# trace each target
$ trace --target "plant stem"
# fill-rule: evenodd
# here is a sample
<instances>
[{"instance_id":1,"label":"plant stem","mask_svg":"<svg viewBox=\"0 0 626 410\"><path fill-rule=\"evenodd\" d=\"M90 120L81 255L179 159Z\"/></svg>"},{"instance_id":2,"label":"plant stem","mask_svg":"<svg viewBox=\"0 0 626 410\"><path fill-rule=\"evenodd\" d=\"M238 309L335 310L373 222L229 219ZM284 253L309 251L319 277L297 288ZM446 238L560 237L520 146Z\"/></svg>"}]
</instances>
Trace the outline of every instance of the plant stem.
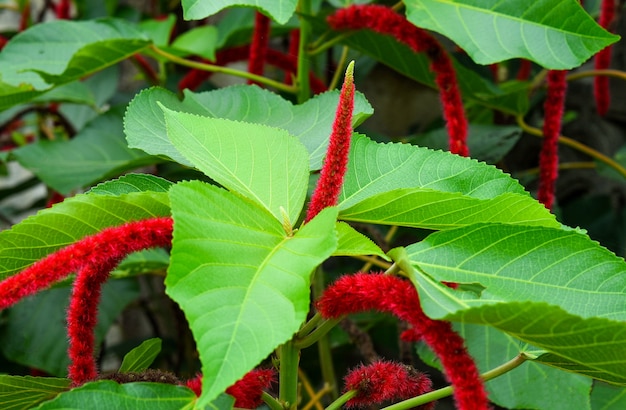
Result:
<instances>
[{"instance_id":1,"label":"plant stem","mask_svg":"<svg viewBox=\"0 0 626 410\"><path fill-rule=\"evenodd\" d=\"M279 400L283 403L284 409L297 409L298 393L298 368L299 364L300 350L296 347L292 341L288 341L280 347L280 359L279 382Z\"/></svg>"},{"instance_id":2,"label":"plant stem","mask_svg":"<svg viewBox=\"0 0 626 410\"><path fill-rule=\"evenodd\" d=\"M392 264L388 262L379 259L375 257L364 255L354 255L353 258L367 262L372 265L374 265L386 270L386 269L390 268Z\"/></svg>"},{"instance_id":3,"label":"plant stem","mask_svg":"<svg viewBox=\"0 0 626 410\"><path fill-rule=\"evenodd\" d=\"M296 83L298 88L298 103L303 103L310 98L309 70L309 58L307 54L307 44L312 30L311 25L304 16L310 16L312 9L311 0L299 0L299 10L300 16L299 20L300 26L300 35L298 53L297 75L297 79Z\"/></svg>"},{"instance_id":4,"label":"plant stem","mask_svg":"<svg viewBox=\"0 0 626 410\"><path fill-rule=\"evenodd\" d=\"M448 386L437 390L388 406L381 410L404 410L409 409L437 400L453 395L453 390L452 386ZM488 381L500 376L516 368L530 358L524 352L520 352L516 357L500 366L497 367L482 374L481 377L484 381ZM328 406L327 410L331 408Z\"/></svg>"},{"instance_id":5,"label":"plant stem","mask_svg":"<svg viewBox=\"0 0 626 410\"><path fill-rule=\"evenodd\" d=\"M292 94L297 92L297 88L268 78L243 71L217 65L202 63L179 57L160 49L153 45L150 47L152 51L161 56L166 58L170 61L188 67L206 71L231 75L248 79L257 82L284 92L292 93Z\"/></svg>"},{"instance_id":6,"label":"plant stem","mask_svg":"<svg viewBox=\"0 0 626 410\"><path fill-rule=\"evenodd\" d=\"M272 410L284 410L284 408L281 403L274 398L274 397L267 393L267 392L263 391L262 394L262 399L265 404Z\"/></svg>"},{"instance_id":7,"label":"plant stem","mask_svg":"<svg viewBox=\"0 0 626 410\"><path fill-rule=\"evenodd\" d=\"M613 159L573 139L560 135L558 141L560 144L568 146L576 150L584 153L612 168L625 178L626 178L626 169ZM526 132L532 135L543 137L543 132L539 129L531 126L525 122L522 115L516 116L517 124Z\"/></svg>"},{"instance_id":8,"label":"plant stem","mask_svg":"<svg viewBox=\"0 0 626 410\"><path fill-rule=\"evenodd\" d=\"M626 72L618 70L612 69L600 69L596 70L589 70L575 73L567 76L567 81L572 81L577 80L582 78L591 77L604 76L618 78L622 80L626 80Z\"/></svg>"},{"instance_id":9,"label":"plant stem","mask_svg":"<svg viewBox=\"0 0 626 410\"><path fill-rule=\"evenodd\" d=\"M320 341L330 330L338 324L340 320L336 319L326 319L313 331L301 339L295 341L295 345L300 349L303 349L312 345L316 342Z\"/></svg>"},{"instance_id":10,"label":"plant stem","mask_svg":"<svg viewBox=\"0 0 626 410\"><path fill-rule=\"evenodd\" d=\"M310 50L309 49L309 56L316 55L323 52L337 44L356 33L357 31L356 30L352 31L346 32L336 36L325 42Z\"/></svg>"},{"instance_id":11,"label":"plant stem","mask_svg":"<svg viewBox=\"0 0 626 410\"><path fill-rule=\"evenodd\" d=\"M307 335L304 339L299 341L303 345L309 345L317 341L319 361L323 379L328 385L330 389L329 393L334 401L339 395L338 384L336 378L332 354L327 332L338 323L340 319L334 320L330 319L323 322L311 334ZM320 298L325 289L325 276L321 267L318 267L313 282L313 295L315 301Z\"/></svg>"},{"instance_id":12,"label":"plant stem","mask_svg":"<svg viewBox=\"0 0 626 410\"><path fill-rule=\"evenodd\" d=\"M344 72L344 68L346 63L349 50L348 46L343 46L341 55L334 74L328 89L331 90L336 88L341 78L341 74Z\"/></svg>"},{"instance_id":13,"label":"plant stem","mask_svg":"<svg viewBox=\"0 0 626 410\"><path fill-rule=\"evenodd\" d=\"M345 404L348 401L357 395L358 391L354 390L350 390L339 397L325 409L328 410L340 410L341 406Z\"/></svg>"}]
</instances>

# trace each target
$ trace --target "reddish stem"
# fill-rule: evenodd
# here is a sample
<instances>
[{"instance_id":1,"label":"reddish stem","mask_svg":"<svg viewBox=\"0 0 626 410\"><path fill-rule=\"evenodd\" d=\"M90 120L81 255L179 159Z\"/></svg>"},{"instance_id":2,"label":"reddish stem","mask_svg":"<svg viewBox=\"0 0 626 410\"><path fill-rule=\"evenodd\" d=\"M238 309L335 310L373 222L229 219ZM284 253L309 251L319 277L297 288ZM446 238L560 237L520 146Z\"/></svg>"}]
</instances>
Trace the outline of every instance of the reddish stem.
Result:
<instances>
[{"instance_id":1,"label":"reddish stem","mask_svg":"<svg viewBox=\"0 0 626 410\"><path fill-rule=\"evenodd\" d=\"M342 88L327 151L317 184L311 198L306 215L305 222L309 221L325 208L336 205L342 186L347 167L352 131L352 120L354 105L354 93L353 62L348 67Z\"/></svg>"},{"instance_id":2,"label":"reddish stem","mask_svg":"<svg viewBox=\"0 0 626 410\"><path fill-rule=\"evenodd\" d=\"M263 14L257 11L255 15L255 22L254 29L250 51L248 67L248 71L252 74L263 75L266 56L270 35L270 19ZM247 83L261 85L250 80Z\"/></svg>"},{"instance_id":3,"label":"reddish stem","mask_svg":"<svg viewBox=\"0 0 626 410\"><path fill-rule=\"evenodd\" d=\"M449 137L450 152L468 157L469 152L466 142L468 130L468 126L455 72L452 62L447 52L435 38L427 32L415 26L404 17L394 12L391 8L380 5L355 5L340 10L328 17L328 21L332 28L337 30L346 29L368 29L378 33L394 36L398 41L407 45L416 52L425 52L431 63L430 68L435 74L435 81L439 89Z\"/></svg>"},{"instance_id":4,"label":"reddish stem","mask_svg":"<svg viewBox=\"0 0 626 410\"><path fill-rule=\"evenodd\" d=\"M544 105L544 122L543 131L544 137L539 161L540 175L538 193L538 200L545 205L547 209L553 209L555 185L558 174L558 140L561 129L567 83L566 78L567 71L563 70L552 70L548 72L547 83L547 96Z\"/></svg>"}]
</instances>

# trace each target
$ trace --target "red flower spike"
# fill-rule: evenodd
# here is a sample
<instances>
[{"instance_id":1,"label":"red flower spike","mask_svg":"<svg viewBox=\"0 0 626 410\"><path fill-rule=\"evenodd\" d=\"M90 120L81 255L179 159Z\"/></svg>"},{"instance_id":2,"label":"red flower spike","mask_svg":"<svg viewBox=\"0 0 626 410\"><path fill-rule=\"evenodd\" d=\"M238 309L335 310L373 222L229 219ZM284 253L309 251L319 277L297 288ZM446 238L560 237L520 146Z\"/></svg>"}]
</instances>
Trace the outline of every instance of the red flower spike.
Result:
<instances>
[{"instance_id":1,"label":"red flower spike","mask_svg":"<svg viewBox=\"0 0 626 410\"><path fill-rule=\"evenodd\" d=\"M254 409L260 406L262 402L262 394L264 390L270 387L275 380L276 374L274 369L254 369L248 373L240 380L226 390L226 393L234 397L235 399L234 407L249 409Z\"/></svg>"},{"instance_id":2,"label":"red flower spike","mask_svg":"<svg viewBox=\"0 0 626 410\"><path fill-rule=\"evenodd\" d=\"M596 108L599 115L603 116L607 113L610 101L609 82L609 78L605 76L596 76L594 79L594 94L596 102ZM602 0L600 11L599 25L610 31L615 17L615 0ZM594 64L596 70L609 69L612 56L612 46L609 45L596 54Z\"/></svg>"},{"instance_id":3,"label":"red flower spike","mask_svg":"<svg viewBox=\"0 0 626 410\"><path fill-rule=\"evenodd\" d=\"M297 60L299 53L300 33L300 29L295 29L290 32L289 41L289 47L288 51L287 56L293 58ZM285 72L285 80L284 80L286 84L291 85L292 83L292 72ZM294 73L297 70L293 70Z\"/></svg>"},{"instance_id":4,"label":"red flower spike","mask_svg":"<svg viewBox=\"0 0 626 410\"><path fill-rule=\"evenodd\" d=\"M465 114L456 76L450 57L441 45L432 35L410 23L405 17L394 12L391 8L380 5L354 5L347 8L341 9L327 19L331 27L336 30L347 29L368 29L381 34L391 35L398 41L407 45L416 52L425 52L431 63L430 68L435 74L435 81L439 89L449 137L450 152L468 157L469 153L466 142L468 130L467 120Z\"/></svg>"},{"instance_id":5,"label":"red flower spike","mask_svg":"<svg viewBox=\"0 0 626 410\"><path fill-rule=\"evenodd\" d=\"M263 75L264 66L270 35L270 19L263 14L257 11L255 15L255 23L250 51L248 69L249 73L259 75ZM249 79L248 84L259 84L250 80Z\"/></svg>"},{"instance_id":6,"label":"red flower spike","mask_svg":"<svg viewBox=\"0 0 626 410\"><path fill-rule=\"evenodd\" d=\"M189 380L185 382L185 386L192 390L198 397L201 395L202 389L202 375L203 374L199 373L194 378Z\"/></svg>"},{"instance_id":7,"label":"red flower spike","mask_svg":"<svg viewBox=\"0 0 626 410\"><path fill-rule=\"evenodd\" d=\"M525 81L529 79L531 72L532 67L532 63L530 60L522 59L520 62L520 64L516 78L517 80L521 81Z\"/></svg>"},{"instance_id":8,"label":"red flower spike","mask_svg":"<svg viewBox=\"0 0 626 410\"><path fill-rule=\"evenodd\" d=\"M103 264L110 260L117 260L133 252L151 247L166 246L171 243L172 227L172 218L164 217L131 222L121 226L108 228L96 234L83 238L77 242L59 250L36 262L21 272L7 278L0 282L0 310L9 307L25 297L47 288L53 284L63 279L73 272L79 271L85 266Z\"/></svg>"},{"instance_id":9,"label":"red flower spike","mask_svg":"<svg viewBox=\"0 0 626 410\"><path fill-rule=\"evenodd\" d=\"M418 396L432 390L431 380L424 374L417 371L411 367L398 363L386 361L379 361L366 366L362 365L350 371L344 379L345 386L344 391L357 390L357 395L346 403L346 408L367 407L371 405L393 400L398 401ZM429 410L435 407L433 402L418 408L422 410Z\"/></svg>"},{"instance_id":10,"label":"red flower spike","mask_svg":"<svg viewBox=\"0 0 626 410\"><path fill-rule=\"evenodd\" d=\"M410 282L393 275L357 273L358 274L343 276L327 288L316 305L322 316L326 318L338 318L345 315L368 310L373 310L390 313L412 325L413 328L409 334L413 340L421 338L434 352L440 359L447 378L454 387L454 397L459 410L474 410L489 409L489 401L477 368L473 360L465 348L463 339L453 330L449 322L430 319L422 311L416 289Z\"/></svg>"},{"instance_id":11,"label":"red flower spike","mask_svg":"<svg viewBox=\"0 0 626 410\"><path fill-rule=\"evenodd\" d=\"M71 17L71 1L69 0L60 0L54 8L54 11L58 19L70 19Z\"/></svg>"},{"instance_id":12,"label":"red flower spike","mask_svg":"<svg viewBox=\"0 0 626 410\"><path fill-rule=\"evenodd\" d=\"M545 205L546 208L552 209L554 198L555 183L558 175L558 140L561 129L567 83L566 80L566 71L552 70L548 72L547 83L547 96L544 105L544 111L543 142L539 160L540 174L538 193L538 200Z\"/></svg>"},{"instance_id":13,"label":"red flower spike","mask_svg":"<svg viewBox=\"0 0 626 410\"><path fill-rule=\"evenodd\" d=\"M352 120L354 105L354 94L355 90L353 74L354 61L348 65L342 88L325 158L316 187L312 195L308 208L305 222L309 221L325 208L336 205L341 189L347 167L352 131Z\"/></svg>"}]
</instances>

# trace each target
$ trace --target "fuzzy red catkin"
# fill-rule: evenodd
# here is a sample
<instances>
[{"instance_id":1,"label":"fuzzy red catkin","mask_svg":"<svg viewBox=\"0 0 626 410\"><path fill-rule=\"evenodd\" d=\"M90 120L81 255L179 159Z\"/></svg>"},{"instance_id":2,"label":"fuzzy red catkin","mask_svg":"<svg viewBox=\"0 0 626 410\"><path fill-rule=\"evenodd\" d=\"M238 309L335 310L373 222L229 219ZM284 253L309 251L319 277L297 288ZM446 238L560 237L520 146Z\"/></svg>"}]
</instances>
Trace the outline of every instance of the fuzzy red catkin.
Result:
<instances>
[{"instance_id":1,"label":"fuzzy red catkin","mask_svg":"<svg viewBox=\"0 0 626 410\"><path fill-rule=\"evenodd\" d=\"M353 74L353 63L350 63L347 69L338 104L326 154L320 173L320 177L313 192L307 211L305 222L309 221L325 208L336 205L343 183L345 173L346 173L352 133L352 120L354 105L354 96L355 90Z\"/></svg>"},{"instance_id":2,"label":"fuzzy red catkin","mask_svg":"<svg viewBox=\"0 0 626 410\"><path fill-rule=\"evenodd\" d=\"M396 401L405 400L432 391L432 382L426 375L406 365L389 361L378 361L368 365L362 365L349 371L344 380L345 387L343 391L356 390L358 394L346 403L346 408L366 407L392 400ZM436 402L432 402L418 408L421 410L431 410Z\"/></svg>"},{"instance_id":3,"label":"fuzzy red catkin","mask_svg":"<svg viewBox=\"0 0 626 410\"><path fill-rule=\"evenodd\" d=\"M558 140L561 130L567 84L566 79L567 70L552 70L548 72L547 81L547 94L544 106L544 111L543 142L539 162L540 172L538 192L538 199L547 209L553 209L555 185L558 174Z\"/></svg>"},{"instance_id":4,"label":"fuzzy red catkin","mask_svg":"<svg viewBox=\"0 0 626 410\"><path fill-rule=\"evenodd\" d=\"M349 7L338 10L327 19L331 27L336 30L349 29L368 29L381 34L391 35L398 41L407 45L416 52L425 52L431 63L430 67L435 74L435 81L439 90L449 137L450 152L468 157L469 153L466 141L467 140L468 126L454 68L448 54L438 41L430 34L412 24L403 16L394 12L391 8L380 5L354 5Z\"/></svg>"},{"instance_id":5,"label":"fuzzy red catkin","mask_svg":"<svg viewBox=\"0 0 626 410\"><path fill-rule=\"evenodd\" d=\"M300 29L295 29L290 32L289 39L289 48L287 54L287 56L294 58L297 62L297 60L299 53L300 33ZM285 84L291 85L293 81L292 80L292 72L286 71L284 80ZM293 70L294 73L297 70Z\"/></svg>"},{"instance_id":6,"label":"fuzzy red catkin","mask_svg":"<svg viewBox=\"0 0 626 410\"><path fill-rule=\"evenodd\" d=\"M255 15L255 22L249 56L248 69L249 73L259 75L263 75L263 72L270 35L270 19L263 14L257 11ZM248 79L249 84L259 84Z\"/></svg>"},{"instance_id":7,"label":"fuzzy red catkin","mask_svg":"<svg viewBox=\"0 0 626 410\"><path fill-rule=\"evenodd\" d=\"M390 313L412 325L409 336L411 340L422 339L440 359L446 376L454 388L454 398L459 410L478 410L489 409L489 401L476 365L466 349L463 340L453 329L449 322L430 319L422 311L416 289L410 282L393 275L357 273L358 274L342 276L325 290L315 306L324 318L337 318L349 314L371 310Z\"/></svg>"},{"instance_id":8,"label":"fuzzy red catkin","mask_svg":"<svg viewBox=\"0 0 626 410\"><path fill-rule=\"evenodd\" d=\"M610 102L609 77L604 76L596 76L594 79L594 95L596 103L596 108L599 115L603 116L607 113ZM610 31L615 17L615 0L602 0L600 11L599 25ZM596 54L594 64L596 70L609 69L612 56L612 45L609 45Z\"/></svg>"},{"instance_id":9,"label":"fuzzy red catkin","mask_svg":"<svg viewBox=\"0 0 626 410\"><path fill-rule=\"evenodd\" d=\"M71 1L69 0L60 0L54 8L55 13L57 18L60 19L70 19L71 17L70 13L71 11Z\"/></svg>"}]
</instances>

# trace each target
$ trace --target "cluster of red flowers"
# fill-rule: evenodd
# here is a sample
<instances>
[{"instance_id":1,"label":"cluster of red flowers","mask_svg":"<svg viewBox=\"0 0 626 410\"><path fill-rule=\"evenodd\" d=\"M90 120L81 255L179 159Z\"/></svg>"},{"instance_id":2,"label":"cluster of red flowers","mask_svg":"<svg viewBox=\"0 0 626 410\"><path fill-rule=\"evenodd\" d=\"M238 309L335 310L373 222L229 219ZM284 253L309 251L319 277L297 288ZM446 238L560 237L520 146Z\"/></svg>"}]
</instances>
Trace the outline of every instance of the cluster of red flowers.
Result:
<instances>
[{"instance_id":1,"label":"cluster of red flowers","mask_svg":"<svg viewBox=\"0 0 626 410\"><path fill-rule=\"evenodd\" d=\"M337 10L334 14L328 17L328 21L332 28L337 30L348 29L352 30L363 29L368 29L378 33L390 35L416 52L424 52L430 60L430 66L435 74L435 81L439 89L449 137L450 152L465 156L470 154L466 143L468 127L454 68L448 54L441 44L429 33L413 25L403 16L395 12L391 8L380 5L355 5L347 8Z\"/></svg>"},{"instance_id":2,"label":"cluster of red flowers","mask_svg":"<svg viewBox=\"0 0 626 410\"><path fill-rule=\"evenodd\" d=\"M248 373L241 379L227 389L225 392L235 398L234 406L238 408L250 409L254 409L260 406L262 402L262 393L274 383L276 378L276 373L274 369L254 369ZM190 388L199 397L202 391L202 375L198 374L195 378L191 379L186 382L186 387Z\"/></svg>"},{"instance_id":3,"label":"cluster of red flowers","mask_svg":"<svg viewBox=\"0 0 626 410\"><path fill-rule=\"evenodd\" d=\"M389 313L410 324L412 328L403 335L406 339L415 340L422 339L440 359L447 378L454 387L454 396L458 408L462 410L480 410L489 408L489 401L476 365L466 349L463 340L453 329L449 322L430 319L423 313L415 287L410 282L393 275L359 273L343 276L327 288L316 305L323 318L337 318L354 313L371 310Z\"/></svg>"}]
</instances>

